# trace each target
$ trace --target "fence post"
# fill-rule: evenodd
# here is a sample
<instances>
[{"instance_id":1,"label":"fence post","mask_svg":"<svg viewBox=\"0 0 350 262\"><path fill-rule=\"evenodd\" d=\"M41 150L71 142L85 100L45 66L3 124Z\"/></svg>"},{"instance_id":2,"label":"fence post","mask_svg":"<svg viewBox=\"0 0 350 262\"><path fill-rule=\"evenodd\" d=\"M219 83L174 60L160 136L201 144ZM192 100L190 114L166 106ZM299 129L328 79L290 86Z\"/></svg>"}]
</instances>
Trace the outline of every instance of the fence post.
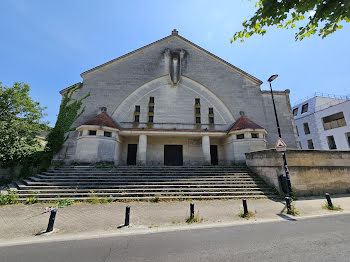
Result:
<instances>
[{"instance_id":1,"label":"fence post","mask_svg":"<svg viewBox=\"0 0 350 262\"><path fill-rule=\"evenodd\" d=\"M130 206L126 206L125 221L124 227L125 226L129 226L130 222L130 208L131 208Z\"/></svg>"},{"instance_id":2,"label":"fence post","mask_svg":"<svg viewBox=\"0 0 350 262\"><path fill-rule=\"evenodd\" d=\"M332 201L329 194L327 192L325 195L328 205L328 207L332 208L333 206Z\"/></svg>"},{"instance_id":3,"label":"fence post","mask_svg":"<svg viewBox=\"0 0 350 262\"><path fill-rule=\"evenodd\" d=\"M48 225L46 232L51 232L53 231L55 219L57 211L56 209L52 210L51 211Z\"/></svg>"},{"instance_id":4,"label":"fence post","mask_svg":"<svg viewBox=\"0 0 350 262\"><path fill-rule=\"evenodd\" d=\"M190 203L190 219L192 220L194 217L194 203Z\"/></svg>"},{"instance_id":5,"label":"fence post","mask_svg":"<svg viewBox=\"0 0 350 262\"><path fill-rule=\"evenodd\" d=\"M244 212L244 216L247 216L248 214L247 200L246 199L242 199Z\"/></svg>"},{"instance_id":6,"label":"fence post","mask_svg":"<svg viewBox=\"0 0 350 262\"><path fill-rule=\"evenodd\" d=\"M290 197L285 197L287 210L289 213L291 210L291 201Z\"/></svg>"}]
</instances>

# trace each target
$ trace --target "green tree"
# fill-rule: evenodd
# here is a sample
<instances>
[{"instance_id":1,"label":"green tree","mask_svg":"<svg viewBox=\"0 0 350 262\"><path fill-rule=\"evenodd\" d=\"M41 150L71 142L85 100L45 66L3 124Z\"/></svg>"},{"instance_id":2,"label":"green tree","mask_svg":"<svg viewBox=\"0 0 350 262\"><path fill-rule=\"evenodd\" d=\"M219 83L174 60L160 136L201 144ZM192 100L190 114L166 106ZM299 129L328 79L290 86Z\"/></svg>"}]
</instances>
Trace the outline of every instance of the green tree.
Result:
<instances>
[{"instance_id":1,"label":"green tree","mask_svg":"<svg viewBox=\"0 0 350 262\"><path fill-rule=\"evenodd\" d=\"M40 106L39 102L34 101L29 95L30 88L29 85L21 82L14 83L12 87L3 86L0 81L0 165L3 167L10 167L15 165L38 150L42 150L35 136L41 132L39 131L47 130L46 123L41 120L44 114L43 111L45 109Z\"/></svg>"},{"instance_id":2,"label":"green tree","mask_svg":"<svg viewBox=\"0 0 350 262\"><path fill-rule=\"evenodd\" d=\"M298 30L295 35L295 40L303 40L306 36L309 37L317 33L323 38L343 27L340 23L344 22L350 22L350 0L259 0L254 7L258 8L253 17L243 22L243 30L236 32L231 40L231 43L237 40L244 42L244 39L256 34L263 36L266 32L267 27L274 26L287 29L294 28L298 26Z\"/></svg>"}]
</instances>

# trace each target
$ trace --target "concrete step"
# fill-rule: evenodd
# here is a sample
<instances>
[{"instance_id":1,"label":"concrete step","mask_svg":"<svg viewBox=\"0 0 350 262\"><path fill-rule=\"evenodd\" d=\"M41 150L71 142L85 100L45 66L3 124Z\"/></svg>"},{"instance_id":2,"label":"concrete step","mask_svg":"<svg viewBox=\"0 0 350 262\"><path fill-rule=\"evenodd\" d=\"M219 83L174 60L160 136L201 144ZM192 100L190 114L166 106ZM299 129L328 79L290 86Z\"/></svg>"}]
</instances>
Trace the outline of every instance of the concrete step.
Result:
<instances>
[{"instance_id":1,"label":"concrete step","mask_svg":"<svg viewBox=\"0 0 350 262\"><path fill-rule=\"evenodd\" d=\"M272 193L269 191L263 191L259 190L255 191L245 191L228 191L224 192L220 191L213 191L207 192L209 191L187 192L165 192L161 191L147 192L126 192L118 193L112 192L102 193L98 192L90 193L62 193L58 194L52 193L43 193L39 195L37 194L28 194L18 193L19 197L26 198L36 196L51 198L56 198L58 195L65 198L77 196L84 197L106 197L110 196L115 197L125 197L127 196L134 197L151 196L156 197L160 195L165 196L220 196L251 195L263 195L266 193Z\"/></svg>"},{"instance_id":2,"label":"concrete step","mask_svg":"<svg viewBox=\"0 0 350 262\"><path fill-rule=\"evenodd\" d=\"M248 172L232 172L226 171L228 172L194 172L130 172L132 171L126 172L116 172L112 171L108 172L100 172L96 171L86 172L82 171L78 172L66 172L62 171L58 172L51 172L47 171L49 172L44 172L41 174L46 175L99 175L128 175L145 176L147 175L158 176L203 176L232 175L253 175Z\"/></svg>"},{"instance_id":3,"label":"concrete step","mask_svg":"<svg viewBox=\"0 0 350 262\"><path fill-rule=\"evenodd\" d=\"M155 182L160 181L158 182L176 181L183 182L187 181L189 183L196 181L230 181L249 180L253 180L253 178L249 177L237 177L215 178L113 178L115 177L109 178L102 178L98 177L90 178L73 178L67 177L69 178L41 178L33 179L34 182L50 182L54 181L61 182L73 182L71 181L80 182L105 182L103 181L110 182L122 182L126 181L131 182L143 182L141 181L150 182Z\"/></svg>"},{"instance_id":4,"label":"concrete step","mask_svg":"<svg viewBox=\"0 0 350 262\"><path fill-rule=\"evenodd\" d=\"M263 195L246 195L224 196L161 196L157 197L158 199L163 200L204 200L225 199L244 199L242 198L249 199L271 198L273 198L277 196L273 194L270 194L272 195L267 194ZM114 197L114 200L119 201L131 201L135 200L140 201L147 201L152 200L156 197L152 196L148 196L150 197ZM38 199L37 200L41 202L54 201L63 200L67 198L65 198L60 197L52 198L38 197ZM89 198L83 197L70 197L69 199L77 201L84 201L88 199ZM24 201L27 199L25 198L19 198L20 201Z\"/></svg>"},{"instance_id":5,"label":"concrete step","mask_svg":"<svg viewBox=\"0 0 350 262\"><path fill-rule=\"evenodd\" d=\"M142 191L142 190L151 189L180 188L204 188L202 189L209 188L221 188L226 189L224 188L245 187L257 187L261 188L264 187L268 187L263 183L249 183L241 184L234 183L230 184L206 184L186 185L180 184L176 185L172 184L166 185L161 185L157 184L153 185L149 185L146 187L143 185L110 185L107 187L104 185L100 185L96 184L92 186L93 185L78 185L77 187L67 186L56 186L48 185L44 186L30 185L20 185L19 188L21 190L35 191L42 190L48 190L55 189L59 190L70 189L74 190L77 189L85 189L89 190L100 189L110 189L123 190L134 189Z\"/></svg>"},{"instance_id":6,"label":"concrete step","mask_svg":"<svg viewBox=\"0 0 350 262\"><path fill-rule=\"evenodd\" d=\"M161 185L189 185L188 181L171 181L165 182L161 181L149 182L151 181L137 182L125 182L121 181L115 182L98 181L90 182L74 182L76 181L68 182L59 182L55 181L49 182L36 182L27 180L23 180L26 185L35 185L39 186L40 185L44 186L46 185L59 186L66 185L64 186L94 185L98 185L96 184L103 185L143 185L145 186L158 184ZM192 180L191 185L205 184L231 184L235 182L254 182L254 180L248 179L242 179L238 180L218 181L193 181Z\"/></svg>"},{"instance_id":7,"label":"concrete step","mask_svg":"<svg viewBox=\"0 0 350 262\"><path fill-rule=\"evenodd\" d=\"M110 196L118 200L151 199L155 197L163 199L212 199L250 197L263 197L267 195L274 195L274 191L261 180L261 179L244 167L141 167L137 166L133 167L127 166L115 168L99 168L88 166L81 166L77 167L70 167L56 168L17 183L18 194L21 199L36 196L40 201L51 200L55 200L57 197L81 200L87 199L92 196L100 198Z\"/></svg>"},{"instance_id":8,"label":"concrete step","mask_svg":"<svg viewBox=\"0 0 350 262\"><path fill-rule=\"evenodd\" d=\"M121 188L94 188L84 189L80 188L72 189L42 189L34 190L22 188L21 189L20 193L32 194L51 193L68 192L79 193L83 192L88 193L92 191L95 192L137 192L142 191L140 192L151 191L162 191L166 192L173 191L179 192L186 191L205 191L209 190L224 191L245 190L272 190L268 187L259 187L255 185L250 186L240 185L234 185L236 186L226 187L176 187L154 188L143 188L141 191L140 188L129 188L125 189Z\"/></svg>"}]
</instances>

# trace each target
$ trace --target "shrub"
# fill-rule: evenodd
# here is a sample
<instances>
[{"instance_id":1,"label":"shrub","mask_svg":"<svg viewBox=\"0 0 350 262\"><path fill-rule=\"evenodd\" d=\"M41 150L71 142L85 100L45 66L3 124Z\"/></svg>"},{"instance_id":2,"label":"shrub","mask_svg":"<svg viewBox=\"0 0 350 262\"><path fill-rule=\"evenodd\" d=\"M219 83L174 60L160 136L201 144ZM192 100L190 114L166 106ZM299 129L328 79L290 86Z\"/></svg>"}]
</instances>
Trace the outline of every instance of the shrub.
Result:
<instances>
[{"instance_id":1,"label":"shrub","mask_svg":"<svg viewBox=\"0 0 350 262\"><path fill-rule=\"evenodd\" d=\"M0 194L0 205L6 205L17 204L19 201L17 193L13 191L9 191L7 195Z\"/></svg>"}]
</instances>

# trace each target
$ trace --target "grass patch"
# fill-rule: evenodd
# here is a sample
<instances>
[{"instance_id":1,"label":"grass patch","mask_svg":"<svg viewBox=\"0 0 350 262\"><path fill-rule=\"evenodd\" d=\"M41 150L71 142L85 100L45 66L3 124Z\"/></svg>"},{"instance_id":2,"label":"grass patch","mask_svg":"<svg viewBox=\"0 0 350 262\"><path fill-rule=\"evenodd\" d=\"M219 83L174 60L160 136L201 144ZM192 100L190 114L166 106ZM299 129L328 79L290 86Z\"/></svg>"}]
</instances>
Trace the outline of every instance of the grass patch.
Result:
<instances>
[{"instance_id":1,"label":"grass patch","mask_svg":"<svg viewBox=\"0 0 350 262\"><path fill-rule=\"evenodd\" d=\"M110 203L114 201L114 199L112 195L109 196L104 198L101 198L99 199L100 203Z\"/></svg>"},{"instance_id":2,"label":"grass patch","mask_svg":"<svg viewBox=\"0 0 350 262\"><path fill-rule=\"evenodd\" d=\"M149 226L148 227L148 228L159 227L158 225L152 224Z\"/></svg>"},{"instance_id":3,"label":"grass patch","mask_svg":"<svg viewBox=\"0 0 350 262\"><path fill-rule=\"evenodd\" d=\"M290 210L287 209L286 213L290 215L296 216L301 214L300 213L295 207L295 204L293 203L291 203L291 207Z\"/></svg>"},{"instance_id":4,"label":"grass patch","mask_svg":"<svg viewBox=\"0 0 350 262\"><path fill-rule=\"evenodd\" d=\"M244 211L241 211L238 215L239 217L247 219L247 220L255 216L255 213L249 211L248 214L244 214Z\"/></svg>"},{"instance_id":5,"label":"grass patch","mask_svg":"<svg viewBox=\"0 0 350 262\"><path fill-rule=\"evenodd\" d=\"M330 206L328 205L327 200L324 205L323 204L322 208L325 209L332 211L343 211L343 209L338 205L337 207L336 205Z\"/></svg>"},{"instance_id":6,"label":"grass patch","mask_svg":"<svg viewBox=\"0 0 350 262\"><path fill-rule=\"evenodd\" d=\"M160 194L155 194L154 197L149 201L155 203L159 202L160 198Z\"/></svg>"},{"instance_id":7,"label":"grass patch","mask_svg":"<svg viewBox=\"0 0 350 262\"><path fill-rule=\"evenodd\" d=\"M109 163L100 163L93 166L96 168L117 168L117 166L113 164Z\"/></svg>"},{"instance_id":8,"label":"grass patch","mask_svg":"<svg viewBox=\"0 0 350 262\"><path fill-rule=\"evenodd\" d=\"M17 193L14 191L8 191L8 195L0 194L0 205L8 205L15 204L19 203L19 201Z\"/></svg>"},{"instance_id":9,"label":"grass patch","mask_svg":"<svg viewBox=\"0 0 350 262\"><path fill-rule=\"evenodd\" d=\"M203 221L203 217L202 219L199 215L199 212L196 212L198 213L193 216L194 217L189 216L187 217L185 221L186 221L186 223L190 224L195 223L199 223Z\"/></svg>"},{"instance_id":10,"label":"grass patch","mask_svg":"<svg viewBox=\"0 0 350 262\"><path fill-rule=\"evenodd\" d=\"M75 203L75 200L67 199L58 199L60 200L56 200L55 203L59 209L60 208L61 208L69 206Z\"/></svg>"},{"instance_id":11,"label":"grass patch","mask_svg":"<svg viewBox=\"0 0 350 262\"><path fill-rule=\"evenodd\" d=\"M26 205L29 205L34 204L38 202L38 198L34 196L27 198L25 202Z\"/></svg>"}]
</instances>

